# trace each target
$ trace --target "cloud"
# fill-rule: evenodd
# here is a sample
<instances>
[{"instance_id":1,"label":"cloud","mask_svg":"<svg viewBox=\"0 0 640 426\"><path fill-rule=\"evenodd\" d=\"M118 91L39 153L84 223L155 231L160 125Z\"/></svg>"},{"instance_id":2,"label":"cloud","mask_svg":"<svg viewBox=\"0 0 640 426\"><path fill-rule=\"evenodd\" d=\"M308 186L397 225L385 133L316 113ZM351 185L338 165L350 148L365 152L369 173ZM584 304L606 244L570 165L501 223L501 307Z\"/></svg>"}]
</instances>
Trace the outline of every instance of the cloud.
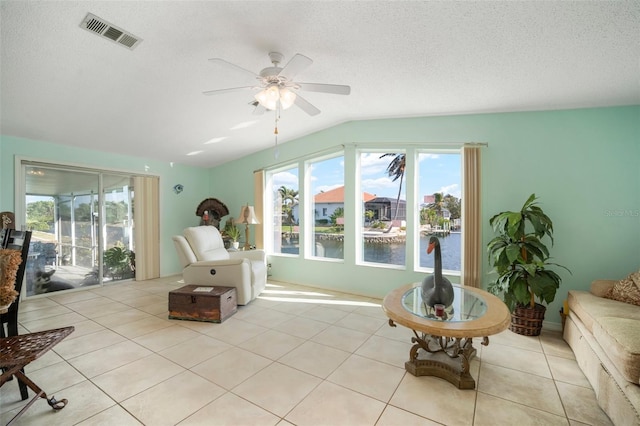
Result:
<instances>
[{"instance_id":1,"label":"cloud","mask_svg":"<svg viewBox=\"0 0 640 426\"><path fill-rule=\"evenodd\" d=\"M375 174L379 174L385 172L387 167L391 161L393 157L387 157L381 158L379 157L385 153L363 153L360 158L360 165L361 175L364 176Z\"/></svg>"},{"instance_id":2,"label":"cloud","mask_svg":"<svg viewBox=\"0 0 640 426\"><path fill-rule=\"evenodd\" d=\"M418 157L418 161L420 162L433 159L437 159L441 157L440 156L439 154L427 153L420 153Z\"/></svg>"},{"instance_id":3,"label":"cloud","mask_svg":"<svg viewBox=\"0 0 640 426\"><path fill-rule=\"evenodd\" d=\"M362 190L369 193L376 194L381 196L385 196L384 193L390 193L389 190L393 189L392 193L393 192L397 193L399 183L398 181L394 182L388 177L382 177L374 179L363 179L361 182L361 186Z\"/></svg>"},{"instance_id":4,"label":"cloud","mask_svg":"<svg viewBox=\"0 0 640 426\"><path fill-rule=\"evenodd\" d=\"M440 188L437 192L441 192L444 196L449 194L455 197L460 198L461 198L461 189L459 184L453 184L445 186L444 186Z\"/></svg>"},{"instance_id":5,"label":"cloud","mask_svg":"<svg viewBox=\"0 0 640 426\"><path fill-rule=\"evenodd\" d=\"M296 190L298 189L299 181L297 175L286 171L285 172L275 173L272 177L273 186L277 188L284 186Z\"/></svg>"}]
</instances>

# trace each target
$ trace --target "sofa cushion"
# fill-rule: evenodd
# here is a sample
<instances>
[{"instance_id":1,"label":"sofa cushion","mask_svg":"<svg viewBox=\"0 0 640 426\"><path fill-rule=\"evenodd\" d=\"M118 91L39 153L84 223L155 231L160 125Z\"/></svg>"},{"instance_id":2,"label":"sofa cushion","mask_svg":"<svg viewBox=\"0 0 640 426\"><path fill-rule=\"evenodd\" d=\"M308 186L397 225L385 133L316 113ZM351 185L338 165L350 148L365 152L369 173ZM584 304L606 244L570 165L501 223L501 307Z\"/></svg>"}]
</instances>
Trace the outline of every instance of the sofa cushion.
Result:
<instances>
[{"instance_id":1,"label":"sofa cushion","mask_svg":"<svg viewBox=\"0 0 640 426\"><path fill-rule=\"evenodd\" d=\"M599 405L607 414L615 425L640 425L640 386L625 379L606 353L608 348L602 348L593 335L586 328L573 310L567 318L564 330L564 338L571 347L580 368L593 388ZM615 305L621 302L609 301ZM634 306L626 305L633 308Z\"/></svg>"},{"instance_id":2,"label":"sofa cushion","mask_svg":"<svg viewBox=\"0 0 640 426\"><path fill-rule=\"evenodd\" d=\"M640 320L640 308L637 306L596 296L590 292L575 290L570 290L568 297L569 309L575 313L581 320L587 329L592 333L594 321L598 318L605 317L613 317L626 318Z\"/></svg>"},{"instance_id":3,"label":"sofa cushion","mask_svg":"<svg viewBox=\"0 0 640 426\"><path fill-rule=\"evenodd\" d=\"M593 334L596 340L605 351L606 354L626 380L636 384L640 384L640 320L617 317L601 317L596 320L593 330Z\"/></svg>"},{"instance_id":4,"label":"sofa cushion","mask_svg":"<svg viewBox=\"0 0 640 426\"><path fill-rule=\"evenodd\" d=\"M608 292L617 281L618 280L594 280L591 285L590 290L591 293L597 296L602 297Z\"/></svg>"},{"instance_id":5,"label":"sofa cushion","mask_svg":"<svg viewBox=\"0 0 640 426\"><path fill-rule=\"evenodd\" d=\"M604 295L604 297L622 302L628 303L640 306L640 271L631 274L622 280L615 282L613 286Z\"/></svg>"}]
</instances>

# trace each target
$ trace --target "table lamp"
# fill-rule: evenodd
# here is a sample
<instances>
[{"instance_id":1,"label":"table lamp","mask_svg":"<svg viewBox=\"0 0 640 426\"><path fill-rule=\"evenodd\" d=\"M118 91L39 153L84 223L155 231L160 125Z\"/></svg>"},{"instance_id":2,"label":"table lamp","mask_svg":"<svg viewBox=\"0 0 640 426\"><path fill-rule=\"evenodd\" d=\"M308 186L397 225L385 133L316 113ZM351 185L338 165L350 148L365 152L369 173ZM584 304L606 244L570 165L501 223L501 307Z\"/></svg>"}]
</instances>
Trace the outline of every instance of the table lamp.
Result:
<instances>
[{"instance_id":1,"label":"table lamp","mask_svg":"<svg viewBox=\"0 0 640 426\"><path fill-rule=\"evenodd\" d=\"M235 221L236 224L245 224L245 244L243 248L245 250L250 250L249 237L249 224L258 224L260 223L255 215L254 206L249 206L248 204L241 207L241 211L238 217Z\"/></svg>"}]
</instances>

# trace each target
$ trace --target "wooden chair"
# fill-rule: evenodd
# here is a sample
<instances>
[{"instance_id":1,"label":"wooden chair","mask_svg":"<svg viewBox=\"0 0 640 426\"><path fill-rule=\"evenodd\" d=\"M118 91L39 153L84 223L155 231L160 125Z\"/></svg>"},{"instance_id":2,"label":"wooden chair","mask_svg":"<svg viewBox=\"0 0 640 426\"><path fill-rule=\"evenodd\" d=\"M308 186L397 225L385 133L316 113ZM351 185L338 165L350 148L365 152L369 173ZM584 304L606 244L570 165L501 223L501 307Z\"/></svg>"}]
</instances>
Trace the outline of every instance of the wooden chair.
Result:
<instances>
[{"instance_id":1,"label":"wooden chair","mask_svg":"<svg viewBox=\"0 0 640 426\"><path fill-rule=\"evenodd\" d=\"M9 249L13 249L21 251L22 261L16 274L15 283L16 292L21 293L21 289L23 284L23 280L26 268L30 242L31 238L31 231L21 231L10 229L3 229L0 238L2 242L2 248ZM8 309L8 312L0 315L0 337L13 336L18 334L17 328L18 324L18 312L20 297L19 295ZM5 335L5 324L7 328Z\"/></svg>"},{"instance_id":2,"label":"wooden chair","mask_svg":"<svg viewBox=\"0 0 640 426\"><path fill-rule=\"evenodd\" d=\"M16 274L15 285L16 291L20 293L26 268L30 242L31 238L31 231L20 231L13 229L3 229L0 233L0 241L2 248L13 249L21 251L22 261ZM9 337L18 335L18 313L20 296L19 294L11 305L6 313L0 314L0 338ZM28 399L27 384L19 379L18 382L22 400ZM3 366L2 370L4 375L5 368Z\"/></svg>"},{"instance_id":3,"label":"wooden chair","mask_svg":"<svg viewBox=\"0 0 640 426\"><path fill-rule=\"evenodd\" d=\"M46 353L54 346L75 330L73 326L22 335L18 335L18 313L20 297L18 296L5 313L0 315L0 368L2 372L0 376L0 387L16 376L19 386L22 400L26 400L28 396L27 386L36 394L7 425L13 424L38 398L44 398L54 410L59 410L65 407L67 403L66 398L58 401L53 397L49 398L42 389L26 376L24 369L30 363ZM15 287L20 294L24 278L28 256L31 237L31 231L19 231L12 229L3 229L0 233L0 240L3 248L19 250L21 253L22 261L16 274Z\"/></svg>"},{"instance_id":4,"label":"wooden chair","mask_svg":"<svg viewBox=\"0 0 640 426\"><path fill-rule=\"evenodd\" d=\"M44 398L54 410L59 410L65 407L67 403L67 399L56 400L53 396L49 398L43 390L26 376L23 369L30 363L46 353L54 346L75 330L73 326L68 327L21 335L0 338L0 366L3 372L0 376L0 387L2 386L14 376L22 383L32 389L35 395L20 411L17 415L12 418L7 425L11 425L39 398Z\"/></svg>"}]
</instances>

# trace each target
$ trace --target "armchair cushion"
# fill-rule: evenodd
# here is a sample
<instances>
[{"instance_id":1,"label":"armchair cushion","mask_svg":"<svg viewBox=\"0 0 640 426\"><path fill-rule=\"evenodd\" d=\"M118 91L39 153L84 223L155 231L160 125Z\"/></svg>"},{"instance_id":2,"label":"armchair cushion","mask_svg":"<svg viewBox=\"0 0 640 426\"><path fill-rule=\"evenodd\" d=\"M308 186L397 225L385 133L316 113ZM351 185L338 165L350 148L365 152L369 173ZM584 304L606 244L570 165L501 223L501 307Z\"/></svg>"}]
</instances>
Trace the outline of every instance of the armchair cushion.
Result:
<instances>
[{"instance_id":1,"label":"armchair cushion","mask_svg":"<svg viewBox=\"0 0 640 426\"><path fill-rule=\"evenodd\" d=\"M172 238L176 248L181 266L184 268L193 263L198 262L194 252L191 249L187 240L182 236L175 236Z\"/></svg>"},{"instance_id":2,"label":"armchair cushion","mask_svg":"<svg viewBox=\"0 0 640 426\"><path fill-rule=\"evenodd\" d=\"M215 227L209 226L201 226L197 227L186 228L183 233L198 261L219 260L229 259L229 255L227 251L224 247L224 243L219 232Z\"/></svg>"}]
</instances>

